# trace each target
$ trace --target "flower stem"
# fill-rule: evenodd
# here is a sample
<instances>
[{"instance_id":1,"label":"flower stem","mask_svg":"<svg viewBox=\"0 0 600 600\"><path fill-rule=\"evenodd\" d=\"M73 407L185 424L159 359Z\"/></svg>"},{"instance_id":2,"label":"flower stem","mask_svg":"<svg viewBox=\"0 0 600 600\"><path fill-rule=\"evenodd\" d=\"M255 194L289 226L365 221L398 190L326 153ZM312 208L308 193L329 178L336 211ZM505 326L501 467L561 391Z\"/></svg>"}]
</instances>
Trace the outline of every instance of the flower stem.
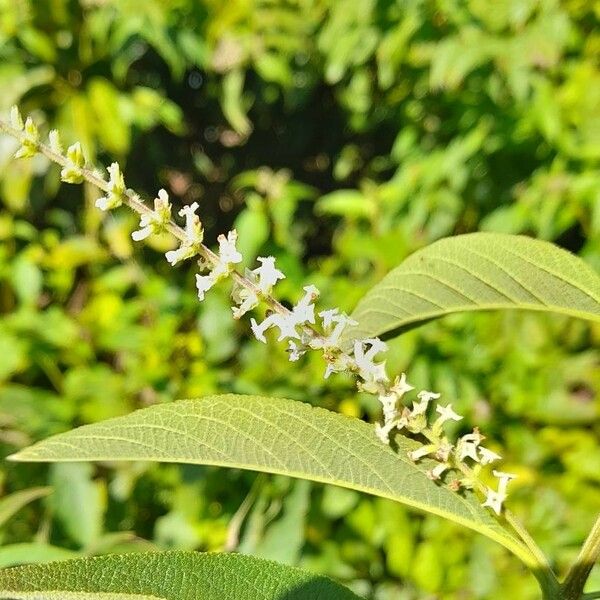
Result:
<instances>
[{"instance_id":1,"label":"flower stem","mask_svg":"<svg viewBox=\"0 0 600 600\"><path fill-rule=\"evenodd\" d=\"M563 586L563 594L565 600L579 600L582 598L600 598L600 592L591 595L583 595L583 590L586 582L593 567L600 558L600 514L599 514L587 538L584 543L578 556L568 573Z\"/></svg>"}]
</instances>

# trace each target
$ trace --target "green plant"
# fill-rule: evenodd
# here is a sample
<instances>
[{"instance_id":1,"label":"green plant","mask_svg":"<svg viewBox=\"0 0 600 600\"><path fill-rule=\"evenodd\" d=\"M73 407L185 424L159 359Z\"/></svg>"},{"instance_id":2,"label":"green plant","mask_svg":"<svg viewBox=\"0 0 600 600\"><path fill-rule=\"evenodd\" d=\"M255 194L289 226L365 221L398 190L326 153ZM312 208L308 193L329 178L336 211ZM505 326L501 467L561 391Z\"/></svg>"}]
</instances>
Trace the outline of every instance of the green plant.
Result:
<instances>
[{"instance_id":1,"label":"green plant","mask_svg":"<svg viewBox=\"0 0 600 600\"><path fill-rule=\"evenodd\" d=\"M219 236L218 254L205 245L196 203L181 209L178 214L185 219L185 229L173 222L168 194L160 189L152 210L127 186L117 162L108 167L109 181L88 167L79 142L70 146L64 154L57 130L49 132L49 145L42 143L37 127L30 117L24 124L17 109L13 107L10 124L0 121L0 128L21 142L16 157L29 158L40 153L61 166L61 180L68 183L88 182L106 194L94 203L104 212L126 205L140 216L140 229L131 234L135 242L166 231L179 240L179 247L165 253L170 265L193 257L207 274L195 275L199 300L220 280L232 279L235 319L265 303L270 311L261 323L251 318L251 329L258 340L266 343L266 331L279 328L279 341L288 338L290 360L297 361L309 350L320 350L327 365L325 375L346 371L358 379L358 389L377 397L383 407L383 422L374 426L287 400L234 396L219 396L162 405L55 436L13 455L15 461L154 460L230 466L283 474L339 485L396 500L457 522L505 546L531 570L547 600L571 600L600 597L599 593L582 593L592 567L600 555L600 518L594 526L562 585L541 549L504 504L512 474L494 470L498 489L489 488L486 467L502 457L480 444L484 438L477 428L451 442L445 425L463 419L450 406L433 405L440 395L423 389L410 409L401 402L412 389L404 374L391 381L377 355L387 349L379 335L394 336L414 326L452 312L497 309L525 309L556 312L600 322L600 277L581 260L547 243L511 235L475 234L441 240L413 255L368 292L350 318L336 309L320 311L318 327L314 308L319 292L312 284L291 310L272 297L272 288L285 275L275 267L273 257L259 257L260 267L241 273L235 267L244 259L236 247L237 231ZM310 597L349 598L353 595L334 583L282 567L242 557L205 557L171 552L163 556L107 558L9 570L0 573L0 588L12 597L56 597L91 598L260 597L277 599ZM255 590L247 591L248 580L260 570L268 575ZM126 577L114 580L115 569L126 569Z\"/></svg>"}]
</instances>

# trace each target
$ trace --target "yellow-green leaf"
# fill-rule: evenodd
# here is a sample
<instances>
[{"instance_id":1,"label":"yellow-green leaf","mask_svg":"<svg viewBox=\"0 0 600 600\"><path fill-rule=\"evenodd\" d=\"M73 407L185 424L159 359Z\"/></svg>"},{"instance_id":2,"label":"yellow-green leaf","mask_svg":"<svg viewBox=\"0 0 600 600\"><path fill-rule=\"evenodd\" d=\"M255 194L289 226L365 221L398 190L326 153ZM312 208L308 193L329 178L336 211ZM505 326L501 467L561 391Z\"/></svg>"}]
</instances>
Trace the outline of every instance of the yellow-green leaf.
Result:
<instances>
[{"instance_id":1,"label":"yellow-green leaf","mask_svg":"<svg viewBox=\"0 0 600 600\"><path fill-rule=\"evenodd\" d=\"M396 437L397 451L379 441L371 424L296 401L252 396L223 395L159 405L137 411L129 415L82 427L50 438L23 450L10 458L21 461L94 461L149 460L224 466L282 474L341 486L392 499L454 521L492 538L527 561L528 551L495 520L472 494L461 495L431 481L425 473L432 466L425 461L415 464L406 456L418 443L400 435Z\"/></svg>"},{"instance_id":2,"label":"yellow-green leaf","mask_svg":"<svg viewBox=\"0 0 600 600\"><path fill-rule=\"evenodd\" d=\"M457 312L502 309L519 309L554 312L600 322L600 276L580 258L552 244L523 236L489 233L475 233L442 239L411 255L368 292L358 304L352 316L359 324L345 332L345 340L378 336L389 337L433 319Z\"/></svg>"}]
</instances>

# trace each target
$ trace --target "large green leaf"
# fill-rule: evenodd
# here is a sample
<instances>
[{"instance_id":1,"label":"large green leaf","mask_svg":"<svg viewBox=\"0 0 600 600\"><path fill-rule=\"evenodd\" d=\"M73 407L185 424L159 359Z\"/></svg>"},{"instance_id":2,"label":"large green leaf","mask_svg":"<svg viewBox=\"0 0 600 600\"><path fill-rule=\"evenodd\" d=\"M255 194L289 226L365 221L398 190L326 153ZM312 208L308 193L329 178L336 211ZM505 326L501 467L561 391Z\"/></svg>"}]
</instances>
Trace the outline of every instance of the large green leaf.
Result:
<instances>
[{"instance_id":1,"label":"large green leaf","mask_svg":"<svg viewBox=\"0 0 600 600\"><path fill-rule=\"evenodd\" d=\"M137 553L80 559L0 570L0 598L19 600L260 600L359 600L355 594L326 577L261 559L237 554L204 554L192 552L175 551L156 553Z\"/></svg>"},{"instance_id":2,"label":"large green leaf","mask_svg":"<svg viewBox=\"0 0 600 600\"><path fill-rule=\"evenodd\" d=\"M500 309L522 309L555 312L600 322L600 276L578 257L549 243L522 236L488 233L476 233L442 239L412 254L366 294L358 304L352 316L358 322L358 326L346 329L345 340L378 336L390 337L407 329L454 312Z\"/></svg>"},{"instance_id":3,"label":"large green leaf","mask_svg":"<svg viewBox=\"0 0 600 600\"><path fill-rule=\"evenodd\" d=\"M223 395L154 406L125 416L86 426L50 438L23 450L10 458L22 461L61 461L90 460L95 461L148 460L228 466L282 474L351 488L394 500L447 518L480 532L502 544L526 560L528 555L523 546L500 526L471 494L460 495L430 480L425 473L432 466L425 461L415 465L406 454L418 444L400 435L396 436L397 452L377 439L372 425L296 401L250 396Z\"/></svg>"}]
</instances>

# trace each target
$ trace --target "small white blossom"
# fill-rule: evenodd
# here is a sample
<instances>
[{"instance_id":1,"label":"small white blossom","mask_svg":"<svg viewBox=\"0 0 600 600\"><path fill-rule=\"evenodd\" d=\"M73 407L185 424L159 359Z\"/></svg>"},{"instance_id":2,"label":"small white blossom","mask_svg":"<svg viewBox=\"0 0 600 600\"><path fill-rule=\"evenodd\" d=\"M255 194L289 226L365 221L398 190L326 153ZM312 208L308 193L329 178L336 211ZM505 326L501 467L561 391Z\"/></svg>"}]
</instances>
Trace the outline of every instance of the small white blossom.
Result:
<instances>
[{"instance_id":1,"label":"small white blossom","mask_svg":"<svg viewBox=\"0 0 600 600\"><path fill-rule=\"evenodd\" d=\"M444 423L450 420L459 421L463 419L463 417L454 412L452 408L452 404L449 404L445 406L438 405L436 408L436 412L440 414L440 416L435 423L440 426Z\"/></svg>"},{"instance_id":2,"label":"small white blossom","mask_svg":"<svg viewBox=\"0 0 600 600\"><path fill-rule=\"evenodd\" d=\"M59 133L55 128L49 132L49 141L50 149L57 154L62 155L63 151L63 148Z\"/></svg>"},{"instance_id":3,"label":"small white blossom","mask_svg":"<svg viewBox=\"0 0 600 600\"><path fill-rule=\"evenodd\" d=\"M296 324L311 323L315 323L314 302L319 297L319 290L314 285L304 286L305 294L292 309L292 313L296 321Z\"/></svg>"},{"instance_id":4,"label":"small white blossom","mask_svg":"<svg viewBox=\"0 0 600 600\"><path fill-rule=\"evenodd\" d=\"M195 201L193 204L184 206L178 213L180 217L185 217L185 238L178 249L169 251L165 255L168 262L172 265L192 257L198 253L198 247L203 239L203 228L199 218L194 212L200 207Z\"/></svg>"},{"instance_id":5,"label":"small white blossom","mask_svg":"<svg viewBox=\"0 0 600 600\"><path fill-rule=\"evenodd\" d=\"M449 464L445 462L441 462L432 469L427 472L427 476L432 480L435 481L439 480L442 474L450 468Z\"/></svg>"},{"instance_id":6,"label":"small white blossom","mask_svg":"<svg viewBox=\"0 0 600 600\"><path fill-rule=\"evenodd\" d=\"M257 340L266 343L266 339L264 334L267 329L273 325L272 321L270 321L268 316L263 322L259 324L254 318L251 318L251 329Z\"/></svg>"},{"instance_id":7,"label":"small white blossom","mask_svg":"<svg viewBox=\"0 0 600 600\"><path fill-rule=\"evenodd\" d=\"M488 487L486 490L486 497L485 501L482 506L491 508L495 513L499 515L501 511L503 503L506 498L506 494L501 494Z\"/></svg>"},{"instance_id":8,"label":"small white blossom","mask_svg":"<svg viewBox=\"0 0 600 600\"><path fill-rule=\"evenodd\" d=\"M389 436L391 432L394 427L394 424L390 422L391 423L384 423L383 425L379 423L375 423L375 432L377 437L385 444L389 444Z\"/></svg>"},{"instance_id":9,"label":"small white blossom","mask_svg":"<svg viewBox=\"0 0 600 600\"><path fill-rule=\"evenodd\" d=\"M432 444L426 444L408 453L409 458L414 462L418 461L426 456L433 454L437 451L436 445Z\"/></svg>"},{"instance_id":10,"label":"small white blossom","mask_svg":"<svg viewBox=\"0 0 600 600\"><path fill-rule=\"evenodd\" d=\"M305 346L300 345L293 340L289 340L288 345L289 360L294 362L298 360L305 354L307 350Z\"/></svg>"},{"instance_id":11,"label":"small white blossom","mask_svg":"<svg viewBox=\"0 0 600 600\"><path fill-rule=\"evenodd\" d=\"M500 514L503 504L507 497L507 488L508 482L516 477L516 475L493 470L493 475L499 479L498 488L497 492L487 487L486 494L486 499L482 506L490 507L496 514Z\"/></svg>"},{"instance_id":12,"label":"small white blossom","mask_svg":"<svg viewBox=\"0 0 600 600\"><path fill-rule=\"evenodd\" d=\"M24 127L25 138L22 141L22 145L15 154L15 158L29 158L34 156L38 151L39 141L39 132L35 123L31 117L27 117Z\"/></svg>"},{"instance_id":13,"label":"small white blossom","mask_svg":"<svg viewBox=\"0 0 600 600\"><path fill-rule=\"evenodd\" d=\"M208 291L214 286L217 281L211 274L203 276L203 275L196 274L196 284L198 295L200 301L204 300L205 294Z\"/></svg>"},{"instance_id":14,"label":"small white blossom","mask_svg":"<svg viewBox=\"0 0 600 600\"><path fill-rule=\"evenodd\" d=\"M477 453L477 446L474 442L466 441L465 442L464 437L458 440L457 445L457 449L458 459L463 462L466 457L470 458L476 462L480 462L480 459Z\"/></svg>"},{"instance_id":15,"label":"small white blossom","mask_svg":"<svg viewBox=\"0 0 600 600\"><path fill-rule=\"evenodd\" d=\"M394 393L401 399L407 392L411 391L415 388L408 384L405 373L402 373L401 376L395 378L394 382L390 389Z\"/></svg>"},{"instance_id":16,"label":"small white blossom","mask_svg":"<svg viewBox=\"0 0 600 600\"><path fill-rule=\"evenodd\" d=\"M237 232L235 229L228 232L227 236L222 234L218 236L219 249L218 260L217 264L212 267L212 273L215 281L227 275L231 272L233 265L242 262L242 256L236 248Z\"/></svg>"},{"instance_id":17,"label":"small white blossom","mask_svg":"<svg viewBox=\"0 0 600 600\"><path fill-rule=\"evenodd\" d=\"M295 327L299 324L296 315L292 314L290 315L277 315L275 320L275 324L280 330L280 334L277 341L281 341L287 338L301 339Z\"/></svg>"},{"instance_id":18,"label":"small white blossom","mask_svg":"<svg viewBox=\"0 0 600 600\"><path fill-rule=\"evenodd\" d=\"M496 453L482 446L479 447L480 461L482 465L490 464L497 461L501 459L502 457Z\"/></svg>"},{"instance_id":19,"label":"small white blossom","mask_svg":"<svg viewBox=\"0 0 600 600\"><path fill-rule=\"evenodd\" d=\"M450 444L448 440L444 438L439 445L436 452L436 458L441 461L444 462L448 461L449 457L451 453L454 448L452 444Z\"/></svg>"},{"instance_id":20,"label":"small white blossom","mask_svg":"<svg viewBox=\"0 0 600 600\"><path fill-rule=\"evenodd\" d=\"M165 229L171 218L171 205L168 194L162 187L158 192L158 196L154 200L154 210L141 216L140 221L140 229L136 231L132 232L131 236L134 241L140 241L146 238L153 233L159 233Z\"/></svg>"},{"instance_id":21,"label":"small white blossom","mask_svg":"<svg viewBox=\"0 0 600 600\"><path fill-rule=\"evenodd\" d=\"M420 402L413 402L411 413L413 417L420 415L424 415L427 411L427 409L432 398L438 397L440 396L426 391L422 391L417 394Z\"/></svg>"},{"instance_id":22,"label":"small white blossom","mask_svg":"<svg viewBox=\"0 0 600 600\"><path fill-rule=\"evenodd\" d=\"M235 229L228 232L227 237L222 234L218 236L219 248L219 256L223 262L230 264L239 264L242 260L242 254L236 249L236 244L238 236L237 232Z\"/></svg>"},{"instance_id":23,"label":"small white blossom","mask_svg":"<svg viewBox=\"0 0 600 600\"><path fill-rule=\"evenodd\" d=\"M77 142L68 147L66 155L68 163L62 168L60 176L62 181L67 183L78 184L83 182L84 178L81 170L85 167L85 160L80 142Z\"/></svg>"},{"instance_id":24,"label":"small white blossom","mask_svg":"<svg viewBox=\"0 0 600 600\"><path fill-rule=\"evenodd\" d=\"M457 443L457 452L459 460L462 461L468 457L476 462L480 462L480 458L477 452L479 445L484 438L476 427L473 432L462 436Z\"/></svg>"},{"instance_id":25,"label":"small white blossom","mask_svg":"<svg viewBox=\"0 0 600 600\"><path fill-rule=\"evenodd\" d=\"M259 302L258 296L253 292L244 288L237 291L237 301L239 302L239 306L232 307L233 316L235 319L239 319L245 314L257 306L258 306Z\"/></svg>"},{"instance_id":26,"label":"small white blossom","mask_svg":"<svg viewBox=\"0 0 600 600\"><path fill-rule=\"evenodd\" d=\"M374 359L377 354L387 349L387 345L377 338L373 338L362 340L356 340L354 344L354 358L360 376L364 382L361 386L362 390L375 392L377 389L377 384L387 382L388 378L385 369L385 361L380 363L375 363ZM365 346L369 346L368 350L365 351Z\"/></svg>"},{"instance_id":27,"label":"small white blossom","mask_svg":"<svg viewBox=\"0 0 600 600\"><path fill-rule=\"evenodd\" d=\"M327 366L324 374L324 378L327 379L332 373L343 372L348 370L351 363L351 358L347 355L341 354L337 356L333 357L324 356L327 362Z\"/></svg>"},{"instance_id":28,"label":"small white blossom","mask_svg":"<svg viewBox=\"0 0 600 600\"><path fill-rule=\"evenodd\" d=\"M285 275L279 270L275 268L275 259L272 255L267 257L258 257L256 260L262 264L252 271L258 278L258 282L257 285L260 291L264 294L270 294L274 285L280 280L285 278Z\"/></svg>"},{"instance_id":29,"label":"small white blossom","mask_svg":"<svg viewBox=\"0 0 600 600\"><path fill-rule=\"evenodd\" d=\"M18 107L16 105L11 107L10 116L10 120L11 126L21 132L24 128L24 123Z\"/></svg>"},{"instance_id":30,"label":"small white blossom","mask_svg":"<svg viewBox=\"0 0 600 600\"><path fill-rule=\"evenodd\" d=\"M338 308L333 309L326 310L318 313L322 320L322 325L327 335L323 343L323 347L335 347L339 346L339 341L346 326L353 326L359 324L344 313L340 313Z\"/></svg>"},{"instance_id":31,"label":"small white blossom","mask_svg":"<svg viewBox=\"0 0 600 600\"><path fill-rule=\"evenodd\" d=\"M95 206L101 210L105 211L113 209L121 206L125 189L124 178L119 165L114 161L107 169L109 176L107 196L96 199Z\"/></svg>"},{"instance_id":32,"label":"small white blossom","mask_svg":"<svg viewBox=\"0 0 600 600\"><path fill-rule=\"evenodd\" d=\"M285 278L284 274L275 267L275 258L271 256L266 257L258 257L257 261L261 263L260 266L253 270L246 270L246 277L252 281L256 286L260 294L267 296L271 293L273 286L281 279ZM232 308L234 318L238 319L246 313L259 305L259 294L246 288L234 288L234 300L240 305Z\"/></svg>"}]
</instances>

